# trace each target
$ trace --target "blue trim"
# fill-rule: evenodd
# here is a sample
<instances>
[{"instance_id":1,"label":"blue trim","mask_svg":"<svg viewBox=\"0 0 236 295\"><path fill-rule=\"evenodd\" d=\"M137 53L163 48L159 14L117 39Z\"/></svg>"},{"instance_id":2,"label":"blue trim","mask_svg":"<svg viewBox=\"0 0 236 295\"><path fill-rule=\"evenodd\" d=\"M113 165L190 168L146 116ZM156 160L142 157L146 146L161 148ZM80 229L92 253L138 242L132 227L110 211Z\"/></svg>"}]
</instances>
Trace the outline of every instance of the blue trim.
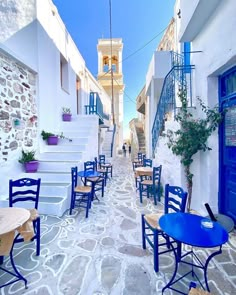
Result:
<instances>
[{"instance_id":1,"label":"blue trim","mask_svg":"<svg viewBox=\"0 0 236 295\"><path fill-rule=\"evenodd\" d=\"M190 66L190 57L191 47L191 43L189 42L184 42L184 64L186 67L185 73L190 73L191 71L191 69L186 66Z\"/></svg>"}]
</instances>

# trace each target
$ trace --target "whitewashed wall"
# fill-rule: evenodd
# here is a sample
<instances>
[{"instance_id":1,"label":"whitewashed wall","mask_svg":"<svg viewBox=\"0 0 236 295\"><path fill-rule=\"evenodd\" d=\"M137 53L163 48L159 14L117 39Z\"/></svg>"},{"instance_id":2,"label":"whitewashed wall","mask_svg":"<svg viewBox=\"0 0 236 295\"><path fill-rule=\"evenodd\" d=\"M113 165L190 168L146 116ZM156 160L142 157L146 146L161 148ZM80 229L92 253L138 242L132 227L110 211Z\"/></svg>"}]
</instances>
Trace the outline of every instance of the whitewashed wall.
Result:
<instances>
[{"instance_id":1,"label":"whitewashed wall","mask_svg":"<svg viewBox=\"0 0 236 295\"><path fill-rule=\"evenodd\" d=\"M203 115L195 98L199 96L205 103L211 107L218 103L218 76L222 73L236 64L236 39L232 37L236 23L235 13L236 9L236 1L232 0L227 1L215 2L216 6L216 10L209 16L206 22L199 32L192 40L192 51L203 51L201 52L192 54L191 64L195 65L193 84L193 93L194 103L197 107L197 116ZM206 214L204 203L209 202L214 212L217 211L218 207L219 173L218 161L219 157L218 144L218 134L216 131L208 141L209 145L213 151L197 153L194 157L194 162L191 167L194 176L193 181L193 187L192 208ZM174 173L176 174L173 180L180 185L186 188L182 170L178 168L178 158L170 155L163 139L160 139L156 155L157 159L163 163L164 169L167 173L163 172L163 178ZM186 1L177 1L180 6L176 5L174 15L177 15L178 10L184 11L185 8L180 5ZM186 20L183 13L181 19L178 19L177 26L183 21L186 27ZM204 3L202 0L193 2L194 7L199 2ZM176 32L181 32L181 28L177 27ZM179 33L179 38L183 37ZM192 9L189 8L192 15ZM204 10L204 6L200 7Z\"/></svg>"}]
</instances>

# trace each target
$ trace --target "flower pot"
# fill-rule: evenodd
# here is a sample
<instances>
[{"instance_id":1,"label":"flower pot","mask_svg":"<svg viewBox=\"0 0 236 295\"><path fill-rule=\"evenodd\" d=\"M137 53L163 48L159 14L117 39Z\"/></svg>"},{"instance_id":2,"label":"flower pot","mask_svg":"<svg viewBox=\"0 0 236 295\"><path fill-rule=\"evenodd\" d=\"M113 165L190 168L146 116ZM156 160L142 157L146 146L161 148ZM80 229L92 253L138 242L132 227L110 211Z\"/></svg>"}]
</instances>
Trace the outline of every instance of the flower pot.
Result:
<instances>
[{"instance_id":1,"label":"flower pot","mask_svg":"<svg viewBox=\"0 0 236 295\"><path fill-rule=\"evenodd\" d=\"M71 121L71 119L72 115L70 114L64 113L66 114L62 114L62 117L63 121Z\"/></svg>"},{"instance_id":2,"label":"flower pot","mask_svg":"<svg viewBox=\"0 0 236 295\"><path fill-rule=\"evenodd\" d=\"M58 143L58 136L54 135L55 136L49 136L47 139L47 144L50 145L57 145Z\"/></svg>"},{"instance_id":3,"label":"flower pot","mask_svg":"<svg viewBox=\"0 0 236 295\"><path fill-rule=\"evenodd\" d=\"M29 161L31 162L27 162L23 165L25 166L25 171L28 173L32 173L37 172L39 163L38 161Z\"/></svg>"}]
</instances>

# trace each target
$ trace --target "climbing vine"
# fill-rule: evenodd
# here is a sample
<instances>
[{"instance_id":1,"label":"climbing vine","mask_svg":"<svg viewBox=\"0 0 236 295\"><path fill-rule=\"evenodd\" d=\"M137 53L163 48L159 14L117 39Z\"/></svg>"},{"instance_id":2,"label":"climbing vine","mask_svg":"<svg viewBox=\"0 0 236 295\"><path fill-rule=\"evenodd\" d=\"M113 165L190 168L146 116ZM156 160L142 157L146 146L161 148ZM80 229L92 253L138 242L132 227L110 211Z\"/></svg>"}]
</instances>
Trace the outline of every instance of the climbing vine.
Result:
<instances>
[{"instance_id":1,"label":"climbing vine","mask_svg":"<svg viewBox=\"0 0 236 295\"><path fill-rule=\"evenodd\" d=\"M194 176L190 169L193 161L193 156L199 151L209 151L212 149L208 146L207 141L210 136L217 128L222 119L222 113L219 112L217 106L211 109L204 104L202 100L198 98L199 103L204 114L204 118L194 118L188 107L187 94L186 89L180 89L178 95L181 102L181 106L176 117L176 121L179 123L180 127L177 131L167 130L167 133L166 133L168 140L167 146L172 150L173 154L179 156L184 167L184 171L187 184L188 196L187 206L187 210L190 211L191 201L192 197L193 177Z\"/></svg>"}]
</instances>

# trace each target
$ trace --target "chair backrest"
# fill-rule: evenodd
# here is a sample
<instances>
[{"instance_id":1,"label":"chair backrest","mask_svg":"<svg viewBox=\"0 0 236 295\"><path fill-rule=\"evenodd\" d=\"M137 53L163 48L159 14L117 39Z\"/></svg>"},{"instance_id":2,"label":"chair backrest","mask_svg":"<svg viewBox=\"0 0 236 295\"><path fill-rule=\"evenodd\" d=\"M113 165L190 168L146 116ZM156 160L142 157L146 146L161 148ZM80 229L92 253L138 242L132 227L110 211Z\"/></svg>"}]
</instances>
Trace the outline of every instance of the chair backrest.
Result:
<instances>
[{"instance_id":1,"label":"chair backrest","mask_svg":"<svg viewBox=\"0 0 236 295\"><path fill-rule=\"evenodd\" d=\"M105 155L99 155L99 164L104 164L105 162Z\"/></svg>"},{"instance_id":2,"label":"chair backrest","mask_svg":"<svg viewBox=\"0 0 236 295\"><path fill-rule=\"evenodd\" d=\"M142 153L140 152L138 152L138 161L142 162L140 161L142 161Z\"/></svg>"},{"instance_id":3,"label":"chair backrest","mask_svg":"<svg viewBox=\"0 0 236 295\"><path fill-rule=\"evenodd\" d=\"M187 199L187 192L184 191L181 187L175 186L171 186L168 184L166 184L165 189L165 205L164 210L165 208L165 214L173 212L185 212L186 205Z\"/></svg>"},{"instance_id":4,"label":"chair backrest","mask_svg":"<svg viewBox=\"0 0 236 295\"><path fill-rule=\"evenodd\" d=\"M143 166L146 167L152 167L152 160L150 159L144 159Z\"/></svg>"},{"instance_id":5,"label":"chair backrest","mask_svg":"<svg viewBox=\"0 0 236 295\"><path fill-rule=\"evenodd\" d=\"M40 189L41 179L21 178L22 179L14 180L9 180L9 206L12 207L14 203L25 201L30 201L34 202L34 208L38 210L39 195Z\"/></svg>"},{"instance_id":6,"label":"chair backrest","mask_svg":"<svg viewBox=\"0 0 236 295\"><path fill-rule=\"evenodd\" d=\"M77 185L78 175L77 177L78 170L77 165L76 167L72 167L71 170L71 175L72 187L71 185L72 189L73 191L74 189Z\"/></svg>"},{"instance_id":7,"label":"chair backrest","mask_svg":"<svg viewBox=\"0 0 236 295\"><path fill-rule=\"evenodd\" d=\"M153 177L152 175L153 184L158 185L160 185L161 177L162 165L155 167L153 167Z\"/></svg>"},{"instance_id":8,"label":"chair backrest","mask_svg":"<svg viewBox=\"0 0 236 295\"><path fill-rule=\"evenodd\" d=\"M86 161L88 162L84 162L84 170L87 171L95 171L96 165L95 161Z\"/></svg>"}]
</instances>

